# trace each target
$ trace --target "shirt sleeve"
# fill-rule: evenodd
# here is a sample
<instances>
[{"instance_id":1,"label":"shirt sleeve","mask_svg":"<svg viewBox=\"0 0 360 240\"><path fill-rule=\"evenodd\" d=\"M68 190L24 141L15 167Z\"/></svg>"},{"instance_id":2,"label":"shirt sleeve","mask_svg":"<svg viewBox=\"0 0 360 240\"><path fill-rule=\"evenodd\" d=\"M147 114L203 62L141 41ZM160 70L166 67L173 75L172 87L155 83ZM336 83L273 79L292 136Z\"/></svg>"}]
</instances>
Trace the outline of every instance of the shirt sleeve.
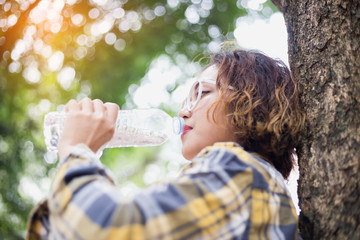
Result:
<instances>
[{"instance_id":1,"label":"shirt sleeve","mask_svg":"<svg viewBox=\"0 0 360 240\"><path fill-rule=\"evenodd\" d=\"M221 149L211 151L204 156L194 160L191 167L183 171L177 179L157 184L145 189L130 199L122 196L111 177L109 172L96 158L90 150L83 146L78 146L61 165L55 177L50 196L48 200L50 233L49 239L210 239L218 239L247 238L256 239L278 237L275 239L295 239L296 217L292 217L291 210L291 202L284 192L269 192L261 172L254 174L254 168L245 161L240 161L237 155ZM281 215L288 215L285 220L280 220ZM254 176L260 179L254 182Z\"/></svg>"}]
</instances>

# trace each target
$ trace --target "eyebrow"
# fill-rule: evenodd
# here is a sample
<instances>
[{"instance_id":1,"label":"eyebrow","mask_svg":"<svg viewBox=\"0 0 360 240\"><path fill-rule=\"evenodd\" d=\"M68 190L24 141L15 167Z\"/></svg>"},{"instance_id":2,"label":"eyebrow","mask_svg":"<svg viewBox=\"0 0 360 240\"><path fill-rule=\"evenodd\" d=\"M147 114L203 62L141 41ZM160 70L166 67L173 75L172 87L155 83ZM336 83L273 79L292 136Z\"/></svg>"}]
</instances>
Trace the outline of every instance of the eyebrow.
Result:
<instances>
[{"instance_id":1,"label":"eyebrow","mask_svg":"<svg viewBox=\"0 0 360 240\"><path fill-rule=\"evenodd\" d=\"M199 79L198 82L203 82L216 85L216 80L212 79L204 78L206 79Z\"/></svg>"},{"instance_id":2,"label":"eyebrow","mask_svg":"<svg viewBox=\"0 0 360 240\"><path fill-rule=\"evenodd\" d=\"M216 80L212 79L206 78L204 79L200 79L196 81L201 82L217 85L216 84ZM229 85L226 87L231 90L235 90L235 88Z\"/></svg>"}]
</instances>

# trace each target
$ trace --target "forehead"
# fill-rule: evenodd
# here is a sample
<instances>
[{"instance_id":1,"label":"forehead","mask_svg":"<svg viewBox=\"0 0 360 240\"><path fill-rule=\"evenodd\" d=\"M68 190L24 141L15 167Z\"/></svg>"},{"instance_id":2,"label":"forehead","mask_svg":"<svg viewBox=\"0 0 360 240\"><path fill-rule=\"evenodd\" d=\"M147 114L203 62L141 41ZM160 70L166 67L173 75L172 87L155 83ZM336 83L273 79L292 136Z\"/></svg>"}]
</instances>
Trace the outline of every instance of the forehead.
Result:
<instances>
[{"instance_id":1,"label":"forehead","mask_svg":"<svg viewBox=\"0 0 360 240\"><path fill-rule=\"evenodd\" d=\"M201 73L197 78L198 81L203 81L201 80L209 79L216 80L218 74L218 70L216 66L214 65L212 65L208 67L202 72Z\"/></svg>"}]
</instances>

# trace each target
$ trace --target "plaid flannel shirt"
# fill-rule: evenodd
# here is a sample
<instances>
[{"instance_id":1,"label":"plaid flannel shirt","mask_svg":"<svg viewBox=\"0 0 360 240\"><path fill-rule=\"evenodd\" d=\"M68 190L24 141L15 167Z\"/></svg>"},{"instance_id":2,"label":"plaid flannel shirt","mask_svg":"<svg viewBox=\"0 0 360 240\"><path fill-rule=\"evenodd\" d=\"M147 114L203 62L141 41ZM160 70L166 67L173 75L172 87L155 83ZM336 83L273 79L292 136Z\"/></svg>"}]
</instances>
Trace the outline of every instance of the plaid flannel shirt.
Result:
<instances>
[{"instance_id":1,"label":"plaid flannel shirt","mask_svg":"<svg viewBox=\"0 0 360 240\"><path fill-rule=\"evenodd\" d=\"M297 217L292 200L281 175L273 166L257 156L245 151L235 143L217 143L210 147L204 148L192 162L184 168L179 177L152 185L130 198L124 198L119 192L107 170L89 149L83 146L75 146L68 158L62 163L55 177L49 198L38 205L31 214L26 239L192 239L297 239Z\"/></svg>"}]
</instances>

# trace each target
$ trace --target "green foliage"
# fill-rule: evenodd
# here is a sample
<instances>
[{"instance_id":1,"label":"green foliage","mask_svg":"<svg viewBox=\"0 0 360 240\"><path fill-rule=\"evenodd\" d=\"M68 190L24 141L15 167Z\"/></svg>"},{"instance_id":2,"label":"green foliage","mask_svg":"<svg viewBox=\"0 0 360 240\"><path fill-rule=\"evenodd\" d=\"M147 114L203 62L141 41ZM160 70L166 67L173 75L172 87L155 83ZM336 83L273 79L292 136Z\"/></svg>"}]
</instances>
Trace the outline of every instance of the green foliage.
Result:
<instances>
[{"instance_id":1,"label":"green foliage","mask_svg":"<svg viewBox=\"0 0 360 240\"><path fill-rule=\"evenodd\" d=\"M42 133L42 123L44 114L66 103L69 99L87 96L117 103L121 106L125 104L129 86L140 82L146 73L152 61L164 53L177 62L176 56L183 55L190 61L197 58L199 54L210 53L209 42L218 44L227 39L231 40L237 18L246 14L246 10L238 7L240 1L228 0L183 0L175 1L133 0L107 1L105 5L99 5L92 1L76 1L71 5L58 6L58 15L54 12L55 19L46 14L52 6L45 7L46 12L37 12L45 1L38 0L25 7L15 0L0 3L0 21L7 18L7 24L0 25L2 32L0 36L0 167L0 239L19 239L23 238L27 220L30 210L48 189L56 164L51 156L46 154ZM105 164L114 171L120 184L125 184L130 181L140 187L144 186L143 175L147 166L157 161L161 146L152 148L130 148L105 150L103 158ZM106 24L99 28L100 33L95 34L90 31L95 23L109 18L112 26L106 29ZM52 67L49 60L58 50L60 54L60 63ZM11 22L12 15L17 16L17 21ZM39 22L42 13L48 16ZM60 75L68 70L66 77ZM167 111L175 113L170 107Z\"/></svg>"}]
</instances>

